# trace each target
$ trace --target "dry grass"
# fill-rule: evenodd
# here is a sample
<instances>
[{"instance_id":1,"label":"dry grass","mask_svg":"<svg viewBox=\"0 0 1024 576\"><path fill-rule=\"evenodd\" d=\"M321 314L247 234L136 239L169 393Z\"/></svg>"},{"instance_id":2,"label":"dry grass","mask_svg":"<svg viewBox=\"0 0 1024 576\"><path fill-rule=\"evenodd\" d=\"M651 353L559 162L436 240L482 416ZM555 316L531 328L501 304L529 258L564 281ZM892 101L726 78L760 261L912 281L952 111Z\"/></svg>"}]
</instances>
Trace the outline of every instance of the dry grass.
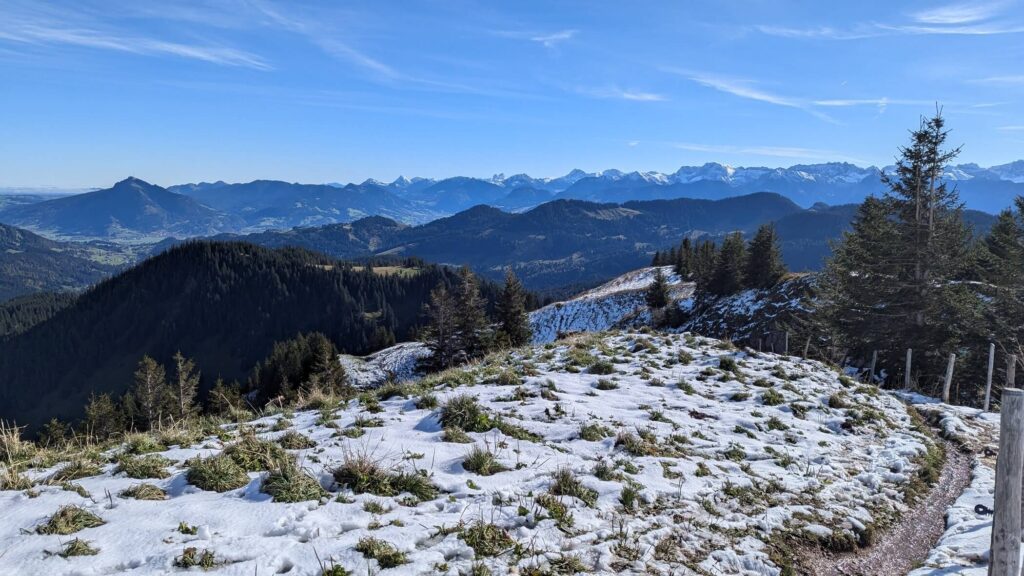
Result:
<instances>
[{"instance_id":1,"label":"dry grass","mask_svg":"<svg viewBox=\"0 0 1024 576\"><path fill-rule=\"evenodd\" d=\"M84 529L100 526L105 523L100 517L78 506L69 505L60 508L46 523L37 527L36 531L40 534L52 535L50 534L66 535L74 533Z\"/></svg>"}]
</instances>

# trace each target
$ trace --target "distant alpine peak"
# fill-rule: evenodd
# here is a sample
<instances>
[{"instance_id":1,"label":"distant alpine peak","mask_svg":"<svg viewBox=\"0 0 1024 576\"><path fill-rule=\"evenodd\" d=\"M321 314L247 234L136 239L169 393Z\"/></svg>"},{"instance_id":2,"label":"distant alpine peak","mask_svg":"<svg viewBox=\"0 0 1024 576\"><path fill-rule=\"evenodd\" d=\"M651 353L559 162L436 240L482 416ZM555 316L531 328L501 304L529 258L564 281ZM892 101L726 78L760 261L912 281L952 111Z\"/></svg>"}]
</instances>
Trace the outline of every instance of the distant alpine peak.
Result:
<instances>
[{"instance_id":1,"label":"distant alpine peak","mask_svg":"<svg viewBox=\"0 0 1024 576\"><path fill-rule=\"evenodd\" d=\"M155 187L155 186L143 180L133 176L130 176L116 183L112 187L113 190L138 190Z\"/></svg>"}]
</instances>

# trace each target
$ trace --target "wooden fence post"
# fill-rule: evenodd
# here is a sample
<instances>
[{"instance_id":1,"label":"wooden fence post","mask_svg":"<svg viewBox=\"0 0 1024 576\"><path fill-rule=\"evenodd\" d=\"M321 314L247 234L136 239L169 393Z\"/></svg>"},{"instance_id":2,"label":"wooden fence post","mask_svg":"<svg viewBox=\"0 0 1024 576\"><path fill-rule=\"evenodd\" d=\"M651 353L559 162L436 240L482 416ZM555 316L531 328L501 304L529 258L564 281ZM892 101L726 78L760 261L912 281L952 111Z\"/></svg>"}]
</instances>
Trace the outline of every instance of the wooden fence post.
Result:
<instances>
[{"instance_id":1,"label":"wooden fence post","mask_svg":"<svg viewBox=\"0 0 1024 576\"><path fill-rule=\"evenodd\" d=\"M811 340L811 336L809 335L806 341L804 349L803 357L806 359L808 356L809 352L809 348Z\"/></svg>"},{"instance_id":2,"label":"wooden fence post","mask_svg":"<svg viewBox=\"0 0 1024 576\"><path fill-rule=\"evenodd\" d=\"M1000 416L1000 427L999 450L997 459L993 523L991 542L989 576L1020 576L1021 518L1021 488L1024 459L1024 391L1007 387L1002 393L1002 404Z\"/></svg>"},{"instance_id":3,"label":"wooden fence post","mask_svg":"<svg viewBox=\"0 0 1024 576\"><path fill-rule=\"evenodd\" d=\"M952 381L955 359L955 353L950 353L944 382L942 398L943 402L948 404L950 399L950 389Z\"/></svg>"},{"instance_id":4,"label":"wooden fence post","mask_svg":"<svg viewBox=\"0 0 1024 576\"><path fill-rule=\"evenodd\" d=\"M869 371L869 383L873 384L874 382L875 373L877 358L877 350L873 350L871 360Z\"/></svg>"},{"instance_id":5,"label":"wooden fence post","mask_svg":"<svg viewBox=\"0 0 1024 576\"><path fill-rule=\"evenodd\" d=\"M904 382L905 388L909 390L911 386L911 377L912 355L912 349L908 348L906 354L906 361Z\"/></svg>"},{"instance_id":6,"label":"wooden fence post","mask_svg":"<svg viewBox=\"0 0 1024 576\"><path fill-rule=\"evenodd\" d=\"M789 331L786 331L784 337L784 349L783 354L788 356L789 338Z\"/></svg>"},{"instance_id":7,"label":"wooden fence post","mask_svg":"<svg viewBox=\"0 0 1024 576\"><path fill-rule=\"evenodd\" d=\"M984 403L984 411L989 411L990 407L991 391L993 372L994 367L995 347L995 343L990 343L989 352L988 368L987 373L985 398Z\"/></svg>"}]
</instances>

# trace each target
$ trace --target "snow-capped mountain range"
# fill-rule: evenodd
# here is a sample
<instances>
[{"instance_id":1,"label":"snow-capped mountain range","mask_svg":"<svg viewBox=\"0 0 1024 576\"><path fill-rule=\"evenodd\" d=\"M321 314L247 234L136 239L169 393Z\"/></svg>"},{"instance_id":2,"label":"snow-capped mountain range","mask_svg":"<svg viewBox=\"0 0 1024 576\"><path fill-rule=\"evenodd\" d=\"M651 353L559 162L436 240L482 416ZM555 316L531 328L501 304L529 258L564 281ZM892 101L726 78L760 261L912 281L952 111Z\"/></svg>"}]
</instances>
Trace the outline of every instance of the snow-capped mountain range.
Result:
<instances>
[{"instance_id":1,"label":"snow-capped mountain range","mask_svg":"<svg viewBox=\"0 0 1024 576\"><path fill-rule=\"evenodd\" d=\"M777 192L806 207L822 202L832 205L858 203L867 196L884 192L881 173L894 171L894 167L862 167L843 162L830 163L793 165L787 168L751 167L735 167L718 163L708 163L701 166L684 166L673 172L604 170L590 173L577 168L560 177L535 177L525 174L497 174L489 178L460 177L437 180L426 178L399 178L390 184L370 179L362 184L379 186L406 200L422 203L442 213L451 213L478 204L487 204L511 211L523 210L551 200L572 199L619 203L635 200L651 200L683 197L717 199L756 192ZM943 176L957 186L967 207L994 213L1009 206L1015 196L1024 194L1024 160L985 168L972 164L952 165Z\"/></svg>"},{"instance_id":2,"label":"snow-capped mountain range","mask_svg":"<svg viewBox=\"0 0 1024 576\"><path fill-rule=\"evenodd\" d=\"M509 189L531 187L559 193L586 178L600 179L612 182L632 182L658 185L685 184L703 181L720 182L739 185L764 179L771 179L796 182L812 182L832 184L853 184L876 178L883 172L892 172L895 166L879 168L874 166L861 167L845 162L794 165L789 167L736 167L711 161L701 166L683 166L671 173L652 171L637 171L625 172L615 169L592 172L576 169L560 177L534 177L522 173L509 176L501 173L479 180ZM1024 184L1024 159L985 168L973 163L951 166L943 175L950 181L985 180L1000 180ZM364 184L374 184L390 188L404 189L414 186L428 186L442 180L426 178L408 178L401 176L389 183L369 178Z\"/></svg>"}]
</instances>

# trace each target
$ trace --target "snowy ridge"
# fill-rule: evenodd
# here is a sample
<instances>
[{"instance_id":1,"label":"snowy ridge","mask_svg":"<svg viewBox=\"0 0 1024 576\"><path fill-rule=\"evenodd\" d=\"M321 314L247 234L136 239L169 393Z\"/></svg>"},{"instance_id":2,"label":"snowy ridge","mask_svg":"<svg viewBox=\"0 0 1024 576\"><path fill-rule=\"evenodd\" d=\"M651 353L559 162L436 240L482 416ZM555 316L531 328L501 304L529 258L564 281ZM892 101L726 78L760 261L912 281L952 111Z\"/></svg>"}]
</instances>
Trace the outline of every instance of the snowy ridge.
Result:
<instances>
[{"instance_id":1,"label":"snowy ridge","mask_svg":"<svg viewBox=\"0 0 1024 576\"><path fill-rule=\"evenodd\" d=\"M326 491L323 498L294 503L276 502L263 490L266 472L249 472L246 486L217 494L189 483L187 458L219 454L237 441L240 427L228 424L220 435L157 452L168 459L163 478L131 479L106 462L101 473L73 480L80 490L45 484L1 492L0 573L49 574L164 574L182 571L173 564L189 548L212 553L210 574L321 574L320 562L363 575L466 574L479 562L493 574L732 574L777 576L788 559L772 555L770 543L785 532L802 538L855 537L875 520L863 503L884 514L903 509L903 491L929 441L913 430L911 419L899 399L844 379L820 363L789 357L739 352L722 343L694 336L627 333L589 336L494 356L475 366L423 380L441 400L442 408L418 408L417 394L381 397L378 410L354 399L337 408L263 417L246 425L262 440L276 441L288 432L307 438L314 446L288 451ZM334 480L331 472L353 454L364 454L384 467L422 473L439 491L435 498L358 493ZM446 400L468 393L484 411L512 427L467 433L472 445L446 441L440 420ZM63 505L78 505L104 522L64 536L35 533ZM473 446L490 449L503 470L486 476L465 470L464 460ZM403 555L391 568L355 549L369 537L389 542ZM168 500L136 500L120 493L144 481L166 491ZM54 554L74 537L90 543L97 554L64 558ZM499 544L488 549L470 535L487 528ZM27 471L30 479L41 482L65 465ZM193 535L176 530L180 522L195 528Z\"/></svg>"},{"instance_id":2,"label":"snowy ridge","mask_svg":"<svg viewBox=\"0 0 1024 576\"><path fill-rule=\"evenodd\" d=\"M554 303L532 312L530 318L534 343L544 343L556 340L559 334L579 332L596 332L626 325L641 325L649 322L650 316L644 297L644 291L653 281L657 267L647 267L627 273L614 279L609 282L566 301ZM661 268L669 284L671 298L679 305L687 307L694 288L693 283L683 282L670 265Z\"/></svg>"},{"instance_id":3,"label":"snowy ridge","mask_svg":"<svg viewBox=\"0 0 1024 576\"><path fill-rule=\"evenodd\" d=\"M344 368L351 384L359 388L376 387L388 381L402 381L415 379L422 375L417 370L418 362L432 354L425 344L418 342L403 342L363 357L341 354L339 360Z\"/></svg>"},{"instance_id":4,"label":"snowy ridge","mask_svg":"<svg viewBox=\"0 0 1024 576\"><path fill-rule=\"evenodd\" d=\"M769 181L812 182L824 184L856 184L869 179L878 180L881 171L894 172L895 166L887 166L880 169L874 166L860 167L844 161L771 168L761 166L737 167L711 161L701 166L683 166L673 173L664 173L656 171L636 171L626 172L615 169L587 172L575 169L564 176L555 178L548 177L536 178L523 173L510 176L499 173L484 181L511 189L526 186L558 193L585 178L596 178L612 182L629 181L659 185L684 184L705 181L713 181L738 186L763 179ZM1024 183L1024 159L1009 163L985 168L973 163L950 166L942 176L949 181L962 181L976 178ZM407 186L407 181L399 179L389 185L395 189Z\"/></svg>"}]
</instances>

